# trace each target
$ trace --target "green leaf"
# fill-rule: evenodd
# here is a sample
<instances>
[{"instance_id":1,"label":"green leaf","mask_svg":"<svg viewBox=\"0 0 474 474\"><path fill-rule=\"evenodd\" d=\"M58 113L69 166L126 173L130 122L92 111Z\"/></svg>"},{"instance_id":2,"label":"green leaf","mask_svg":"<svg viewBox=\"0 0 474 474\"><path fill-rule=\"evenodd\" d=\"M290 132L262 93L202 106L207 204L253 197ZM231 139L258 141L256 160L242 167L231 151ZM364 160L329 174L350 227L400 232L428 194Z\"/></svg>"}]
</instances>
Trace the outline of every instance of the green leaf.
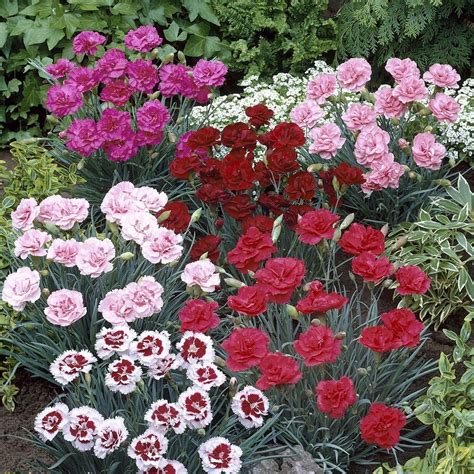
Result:
<instances>
[{"instance_id":1,"label":"green leaf","mask_svg":"<svg viewBox=\"0 0 474 474\"><path fill-rule=\"evenodd\" d=\"M51 33L51 29L47 27L33 27L25 31L23 39L25 46L45 43Z\"/></svg>"},{"instance_id":2,"label":"green leaf","mask_svg":"<svg viewBox=\"0 0 474 474\"><path fill-rule=\"evenodd\" d=\"M52 30L47 40L47 45L49 50L52 51L55 46L65 37L65 35L64 31L60 30Z\"/></svg>"},{"instance_id":3,"label":"green leaf","mask_svg":"<svg viewBox=\"0 0 474 474\"><path fill-rule=\"evenodd\" d=\"M76 32L79 27L80 23L79 17L75 15L77 14L69 13L65 13L63 17L65 23L67 36L69 38Z\"/></svg>"},{"instance_id":4,"label":"green leaf","mask_svg":"<svg viewBox=\"0 0 474 474\"><path fill-rule=\"evenodd\" d=\"M0 48L2 48L5 44L8 37L7 23L0 23Z\"/></svg>"},{"instance_id":5,"label":"green leaf","mask_svg":"<svg viewBox=\"0 0 474 474\"><path fill-rule=\"evenodd\" d=\"M471 192L470 187L467 181L462 175L463 174L459 174L458 181L458 187L460 195L462 196L463 202L469 206L469 210L471 210L473 196Z\"/></svg>"},{"instance_id":6,"label":"green leaf","mask_svg":"<svg viewBox=\"0 0 474 474\"><path fill-rule=\"evenodd\" d=\"M206 38L204 37L192 35L187 41L183 52L186 56L197 57L204 55L205 48Z\"/></svg>"},{"instance_id":7,"label":"green leaf","mask_svg":"<svg viewBox=\"0 0 474 474\"><path fill-rule=\"evenodd\" d=\"M183 31L179 34L180 29L179 25L175 22L173 21L168 28L163 31L166 39L171 42L181 41L185 41L187 37L187 32Z\"/></svg>"},{"instance_id":8,"label":"green leaf","mask_svg":"<svg viewBox=\"0 0 474 474\"><path fill-rule=\"evenodd\" d=\"M16 0L1 0L0 3L0 17L6 18L17 14L19 9L18 8L18 1Z\"/></svg>"},{"instance_id":9,"label":"green leaf","mask_svg":"<svg viewBox=\"0 0 474 474\"><path fill-rule=\"evenodd\" d=\"M451 376L452 372L452 365L449 361L445 353L441 353L438 364L439 370L442 376L446 375Z\"/></svg>"}]
</instances>

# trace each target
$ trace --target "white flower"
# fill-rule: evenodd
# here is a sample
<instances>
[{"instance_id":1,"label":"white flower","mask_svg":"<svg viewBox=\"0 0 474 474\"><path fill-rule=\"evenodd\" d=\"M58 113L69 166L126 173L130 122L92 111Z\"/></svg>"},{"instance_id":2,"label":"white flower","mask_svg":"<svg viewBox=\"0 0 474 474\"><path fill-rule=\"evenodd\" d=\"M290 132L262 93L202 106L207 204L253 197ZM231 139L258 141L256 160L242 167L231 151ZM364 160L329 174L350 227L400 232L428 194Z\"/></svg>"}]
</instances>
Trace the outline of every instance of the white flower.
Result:
<instances>
[{"instance_id":1,"label":"white flower","mask_svg":"<svg viewBox=\"0 0 474 474\"><path fill-rule=\"evenodd\" d=\"M97 410L86 406L73 409L69 412L68 420L63 429L63 435L65 440L71 442L74 447L80 451L89 451L93 446L95 437L100 426L104 419Z\"/></svg>"},{"instance_id":2,"label":"white flower","mask_svg":"<svg viewBox=\"0 0 474 474\"><path fill-rule=\"evenodd\" d=\"M65 385L77 378L80 373L89 373L92 368L92 364L97 361L97 360L90 351L86 350L78 351L70 350L61 354L54 360L50 366L50 372L58 383L62 385Z\"/></svg>"},{"instance_id":3,"label":"white flower","mask_svg":"<svg viewBox=\"0 0 474 474\"><path fill-rule=\"evenodd\" d=\"M160 468L160 463L164 460L163 456L166 452L168 445L168 440L160 433L152 429L148 429L141 435L133 439L127 451L128 456L135 460L137 467L142 470L146 470L148 468Z\"/></svg>"},{"instance_id":4,"label":"white flower","mask_svg":"<svg viewBox=\"0 0 474 474\"><path fill-rule=\"evenodd\" d=\"M201 389L196 387L190 387L185 392L181 393L178 399L178 403L181 409L181 413L187 424L190 428L195 429L203 428L207 426L211 423L213 417L211 409L211 403L208 393Z\"/></svg>"},{"instance_id":5,"label":"white flower","mask_svg":"<svg viewBox=\"0 0 474 474\"><path fill-rule=\"evenodd\" d=\"M133 342L130 348L130 352L133 356L138 358L142 364L148 366L153 364L155 360L166 358L170 352L171 343L169 337L169 333L166 331L144 331L138 336L137 341Z\"/></svg>"},{"instance_id":6,"label":"white flower","mask_svg":"<svg viewBox=\"0 0 474 474\"><path fill-rule=\"evenodd\" d=\"M242 451L238 446L230 444L230 441L222 437L214 437L199 446L198 452L202 462L202 467L204 471L210 474L219 474L223 473L230 474L238 473L241 468L241 461Z\"/></svg>"},{"instance_id":7,"label":"white flower","mask_svg":"<svg viewBox=\"0 0 474 474\"><path fill-rule=\"evenodd\" d=\"M213 387L217 387L221 385L225 382L226 378L223 372L217 368L216 364L203 362L199 362L190 365L187 370L187 377L197 386L207 391Z\"/></svg>"},{"instance_id":8,"label":"white flower","mask_svg":"<svg viewBox=\"0 0 474 474\"><path fill-rule=\"evenodd\" d=\"M97 430L96 439L94 447L94 453L97 458L104 459L109 454L118 449L123 442L127 439L128 431L125 426L124 419L121 417L115 417L117 418L107 419L99 425Z\"/></svg>"},{"instance_id":9,"label":"white flower","mask_svg":"<svg viewBox=\"0 0 474 474\"><path fill-rule=\"evenodd\" d=\"M240 391L236 393L232 400L231 406L232 410L239 418L240 423L247 428L256 428L262 426L263 422L263 416L267 416L269 405L268 398L259 390L252 386L247 386Z\"/></svg>"},{"instance_id":10,"label":"white flower","mask_svg":"<svg viewBox=\"0 0 474 474\"><path fill-rule=\"evenodd\" d=\"M186 368L198 362L205 362L212 363L215 358L215 351L214 351L212 339L204 334L190 331L186 331L183 335L180 341L176 346L180 352L178 356L181 365Z\"/></svg>"},{"instance_id":11,"label":"white flower","mask_svg":"<svg viewBox=\"0 0 474 474\"><path fill-rule=\"evenodd\" d=\"M164 434L171 429L177 434L181 434L186 430L186 425L181 411L181 407L176 403L171 403L164 399L160 399L153 403L150 408L146 413L144 418L148 423L150 427L155 429L159 432Z\"/></svg>"},{"instance_id":12,"label":"white flower","mask_svg":"<svg viewBox=\"0 0 474 474\"><path fill-rule=\"evenodd\" d=\"M128 394L135 390L137 382L141 379L142 370L130 357L122 356L121 358L111 363L107 368L107 373L105 379L105 384L112 392L119 392L123 394Z\"/></svg>"},{"instance_id":13,"label":"white flower","mask_svg":"<svg viewBox=\"0 0 474 474\"><path fill-rule=\"evenodd\" d=\"M95 349L98 356L102 359L106 359L112 356L114 353L121 354L125 353L129 350L130 344L136 337L136 332L127 325L119 325L109 328L103 327L96 337Z\"/></svg>"},{"instance_id":14,"label":"white flower","mask_svg":"<svg viewBox=\"0 0 474 474\"><path fill-rule=\"evenodd\" d=\"M51 441L62 429L68 420L69 408L63 403L56 403L56 404L43 410L36 416L34 424L34 429L44 441Z\"/></svg>"}]
</instances>

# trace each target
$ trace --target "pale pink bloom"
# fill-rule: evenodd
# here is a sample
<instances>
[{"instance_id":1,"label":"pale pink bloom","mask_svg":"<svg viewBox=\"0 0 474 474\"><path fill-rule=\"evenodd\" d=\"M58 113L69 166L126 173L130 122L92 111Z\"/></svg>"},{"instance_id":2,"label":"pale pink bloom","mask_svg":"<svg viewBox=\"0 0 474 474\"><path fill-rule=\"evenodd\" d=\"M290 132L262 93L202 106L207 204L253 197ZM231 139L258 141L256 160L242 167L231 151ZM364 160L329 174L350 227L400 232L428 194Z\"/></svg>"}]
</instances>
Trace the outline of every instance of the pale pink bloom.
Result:
<instances>
[{"instance_id":1,"label":"pale pink bloom","mask_svg":"<svg viewBox=\"0 0 474 474\"><path fill-rule=\"evenodd\" d=\"M35 229L31 229L26 231L23 235L17 238L14 244L14 255L24 260L29 256L41 257L46 255L47 251L43 246L51 240L51 236L46 232Z\"/></svg>"},{"instance_id":2,"label":"pale pink bloom","mask_svg":"<svg viewBox=\"0 0 474 474\"><path fill-rule=\"evenodd\" d=\"M89 204L87 200L80 198L65 198L59 195L54 195L46 198L40 204L40 210L38 218L39 222L50 222L63 230L69 230L73 227L75 223L81 223L88 217Z\"/></svg>"},{"instance_id":3,"label":"pale pink bloom","mask_svg":"<svg viewBox=\"0 0 474 474\"><path fill-rule=\"evenodd\" d=\"M36 417L34 423L34 428L35 430L43 441L51 441L62 429L67 422L69 410L67 406L63 403L56 403L55 405L43 409Z\"/></svg>"},{"instance_id":4,"label":"pale pink bloom","mask_svg":"<svg viewBox=\"0 0 474 474\"><path fill-rule=\"evenodd\" d=\"M148 375L154 379L159 380L161 379L172 370L179 369L181 361L174 354L170 353L167 357L160 359L154 360L151 364L147 366L148 370Z\"/></svg>"},{"instance_id":5,"label":"pale pink bloom","mask_svg":"<svg viewBox=\"0 0 474 474\"><path fill-rule=\"evenodd\" d=\"M108 239L100 240L96 238L92 237L80 244L79 250L76 259L76 264L79 270L82 275L88 275L95 278L112 270L113 266L111 261L115 256L115 249L112 242Z\"/></svg>"},{"instance_id":6,"label":"pale pink bloom","mask_svg":"<svg viewBox=\"0 0 474 474\"><path fill-rule=\"evenodd\" d=\"M195 429L203 428L207 426L211 423L213 417L211 409L211 402L208 394L203 390L196 387L191 387L181 393L178 399L178 403L181 409L181 413L187 424L190 428Z\"/></svg>"},{"instance_id":7,"label":"pale pink bloom","mask_svg":"<svg viewBox=\"0 0 474 474\"><path fill-rule=\"evenodd\" d=\"M66 267L70 268L75 266L76 262L76 258L79 250L80 244L74 239L63 240L61 239L54 239L49 247L47 255L47 259L54 261L56 263L62 264Z\"/></svg>"},{"instance_id":8,"label":"pale pink bloom","mask_svg":"<svg viewBox=\"0 0 474 474\"><path fill-rule=\"evenodd\" d=\"M88 312L84 305L82 293L77 291L65 289L52 292L47 299L47 306L44 310L47 320L52 324L62 326L68 326L80 319Z\"/></svg>"},{"instance_id":9,"label":"pale pink bloom","mask_svg":"<svg viewBox=\"0 0 474 474\"><path fill-rule=\"evenodd\" d=\"M147 211L139 211L137 212L130 212L123 216L121 220L121 234L124 240L131 240L140 245L150 238L154 232L158 229L157 219Z\"/></svg>"},{"instance_id":10,"label":"pale pink bloom","mask_svg":"<svg viewBox=\"0 0 474 474\"><path fill-rule=\"evenodd\" d=\"M90 450L92 448L100 426L104 421L104 419L97 410L86 406L72 409L69 413L68 417L68 421L63 428L63 435L65 440L71 442L74 447L82 452Z\"/></svg>"},{"instance_id":11,"label":"pale pink bloom","mask_svg":"<svg viewBox=\"0 0 474 474\"><path fill-rule=\"evenodd\" d=\"M385 188L397 189L399 185L399 180L404 172L404 167L398 163L394 161L393 154L389 153L382 159L372 163L372 169L368 174L364 175L366 182L361 187L364 192L368 193L374 190L387 189Z\"/></svg>"},{"instance_id":12,"label":"pale pink bloom","mask_svg":"<svg viewBox=\"0 0 474 474\"><path fill-rule=\"evenodd\" d=\"M164 399L160 399L153 403L145 414L145 420L151 428L165 435L168 430L172 430L177 434L181 434L186 430L186 425L181 413L181 407L176 403L171 403Z\"/></svg>"},{"instance_id":13,"label":"pale pink bloom","mask_svg":"<svg viewBox=\"0 0 474 474\"><path fill-rule=\"evenodd\" d=\"M36 302L41 297L40 282L40 275L37 270L32 271L29 267L21 267L15 272L7 276L4 282L2 293L2 301L6 302L17 311L22 311L25 307L27 302Z\"/></svg>"},{"instance_id":14,"label":"pale pink bloom","mask_svg":"<svg viewBox=\"0 0 474 474\"><path fill-rule=\"evenodd\" d=\"M415 101L420 101L425 99L428 95L428 91L423 80L412 76L402 79L400 82L393 90L393 95L400 101L405 104Z\"/></svg>"},{"instance_id":15,"label":"pale pink bloom","mask_svg":"<svg viewBox=\"0 0 474 474\"><path fill-rule=\"evenodd\" d=\"M166 331L144 331L138 336L137 340L132 343L130 347L130 353L134 358L138 358L141 363L147 366L152 365L158 359L162 359L168 357L170 353L171 343L169 337L169 333Z\"/></svg>"},{"instance_id":16,"label":"pale pink bloom","mask_svg":"<svg viewBox=\"0 0 474 474\"><path fill-rule=\"evenodd\" d=\"M171 230L163 227L160 227L152 232L151 236L146 240L142 246L142 253L144 258L150 262L155 264L159 263L166 264L177 260L181 257L183 250L183 246L179 244L183 243L183 237Z\"/></svg>"},{"instance_id":17,"label":"pale pink bloom","mask_svg":"<svg viewBox=\"0 0 474 474\"><path fill-rule=\"evenodd\" d=\"M354 149L354 153L359 164L366 166L370 166L375 161L382 159L388 152L388 145L390 142L390 135L385 131L376 125L363 128L357 138Z\"/></svg>"},{"instance_id":18,"label":"pale pink bloom","mask_svg":"<svg viewBox=\"0 0 474 474\"><path fill-rule=\"evenodd\" d=\"M234 414L239 418L239 422L247 429L262 427L264 421L263 417L268 414L269 404L268 398L258 389L252 386L247 386L235 394L232 400L231 407Z\"/></svg>"},{"instance_id":19,"label":"pale pink bloom","mask_svg":"<svg viewBox=\"0 0 474 474\"><path fill-rule=\"evenodd\" d=\"M221 473L232 474L236 474L240 472L242 464L241 457L243 453L240 447L237 446L230 443L228 439L221 437L213 437L200 445L198 452L201 459L203 469L206 473L213 474ZM221 455L226 452L225 456Z\"/></svg>"},{"instance_id":20,"label":"pale pink bloom","mask_svg":"<svg viewBox=\"0 0 474 474\"><path fill-rule=\"evenodd\" d=\"M451 65L447 64L441 64L438 63L431 65L428 71L424 73L423 78L425 81L433 84L439 87L455 88L459 87L458 83L461 79L460 75L457 72Z\"/></svg>"},{"instance_id":21,"label":"pale pink bloom","mask_svg":"<svg viewBox=\"0 0 474 474\"><path fill-rule=\"evenodd\" d=\"M375 124L376 120L376 114L374 111L373 107L366 104L358 103L354 103L348 106L346 112L342 116L343 120L351 131L357 131L363 128L368 125Z\"/></svg>"},{"instance_id":22,"label":"pale pink bloom","mask_svg":"<svg viewBox=\"0 0 474 474\"><path fill-rule=\"evenodd\" d=\"M109 454L115 451L126 441L128 434L128 430L126 429L124 419L121 417L114 417L116 418L107 419L103 422L99 424L95 438L94 455L100 459L104 459Z\"/></svg>"},{"instance_id":23,"label":"pale pink bloom","mask_svg":"<svg viewBox=\"0 0 474 474\"><path fill-rule=\"evenodd\" d=\"M435 137L433 134L427 132L418 134L414 137L412 149L413 158L417 165L421 167L436 170L440 169L442 160L446 154L446 148L441 144L436 142Z\"/></svg>"},{"instance_id":24,"label":"pale pink bloom","mask_svg":"<svg viewBox=\"0 0 474 474\"><path fill-rule=\"evenodd\" d=\"M50 372L56 381L63 386L66 385L78 377L80 373L89 373L92 368L92 364L96 362L97 360L90 351L86 350L79 351L69 350L59 355L50 365Z\"/></svg>"},{"instance_id":25,"label":"pale pink bloom","mask_svg":"<svg viewBox=\"0 0 474 474\"><path fill-rule=\"evenodd\" d=\"M149 468L154 468L158 469L163 461L163 456L166 452L168 447L168 440L160 433L152 429L148 429L142 434L133 439L127 449L127 453L130 458L135 459L136 465L138 469L146 471Z\"/></svg>"},{"instance_id":26,"label":"pale pink bloom","mask_svg":"<svg viewBox=\"0 0 474 474\"><path fill-rule=\"evenodd\" d=\"M410 145L410 144L406 139L402 138L401 137L398 141L398 144L401 149L408 149Z\"/></svg>"},{"instance_id":27,"label":"pale pink bloom","mask_svg":"<svg viewBox=\"0 0 474 474\"><path fill-rule=\"evenodd\" d=\"M141 278L138 282L129 283L124 290L132 303L137 318L144 318L149 317L161 310L163 305L163 301L161 297L164 291L162 285L155 280L153 276L146 276Z\"/></svg>"},{"instance_id":28,"label":"pale pink bloom","mask_svg":"<svg viewBox=\"0 0 474 474\"><path fill-rule=\"evenodd\" d=\"M375 106L375 110L377 114L380 114L387 118L401 118L407 110L407 106L397 98L394 94L394 90L389 87L381 87L374 94L376 99Z\"/></svg>"},{"instance_id":29,"label":"pale pink bloom","mask_svg":"<svg viewBox=\"0 0 474 474\"><path fill-rule=\"evenodd\" d=\"M167 195L163 192L159 192L155 189L147 186L141 186L133 190L132 195L138 202L143 204L146 210L153 212L157 212L164 208L168 201Z\"/></svg>"},{"instance_id":30,"label":"pale pink bloom","mask_svg":"<svg viewBox=\"0 0 474 474\"><path fill-rule=\"evenodd\" d=\"M212 61L200 59L193 68L192 72L192 76L196 85L199 87L220 87L225 81L225 77L228 70L226 66L220 61L216 60Z\"/></svg>"},{"instance_id":31,"label":"pale pink bloom","mask_svg":"<svg viewBox=\"0 0 474 474\"><path fill-rule=\"evenodd\" d=\"M104 319L112 324L121 325L135 321L137 317L135 306L130 298L126 289L116 289L108 292L98 305L98 311L101 312Z\"/></svg>"},{"instance_id":32,"label":"pale pink bloom","mask_svg":"<svg viewBox=\"0 0 474 474\"><path fill-rule=\"evenodd\" d=\"M186 373L188 379L193 382L194 385L207 391L208 391L213 387L221 386L225 382L226 378L224 374L215 364L206 362L198 362L189 366Z\"/></svg>"},{"instance_id":33,"label":"pale pink bloom","mask_svg":"<svg viewBox=\"0 0 474 474\"><path fill-rule=\"evenodd\" d=\"M39 213L39 208L36 199L32 198L27 199L22 199L16 209L11 214L12 223L12 227L15 229L24 231L30 229L33 225L34 220L36 219Z\"/></svg>"},{"instance_id":34,"label":"pale pink bloom","mask_svg":"<svg viewBox=\"0 0 474 474\"><path fill-rule=\"evenodd\" d=\"M208 336L202 333L187 331L183 335L181 339L176 345L179 352L178 358L180 362L180 366L187 368L192 365L198 362L206 362L210 363L214 362L215 356L212 339Z\"/></svg>"},{"instance_id":35,"label":"pale pink bloom","mask_svg":"<svg viewBox=\"0 0 474 474\"><path fill-rule=\"evenodd\" d=\"M121 358L110 363L107 368L107 373L105 379L105 385L113 392L119 392L123 394L128 394L134 391L137 383L141 380L142 370L133 359L127 356L121 356Z\"/></svg>"},{"instance_id":36,"label":"pale pink bloom","mask_svg":"<svg viewBox=\"0 0 474 474\"><path fill-rule=\"evenodd\" d=\"M441 93L437 93L434 99L430 100L428 107L430 109L437 120L442 121L453 123L457 121L460 109L460 105L451 97L445 94Z\"/></svg>"},{"instance_id":37,"label":"pale pink bloom","mask_svg":"<svg viewBox=\"0 0 474 474\"><path fill-rule=\"evenodd\" d=\"M209 293L215 291L220 284L220 277L219 273L216 273L216 267L208 258L187 264L181 276L182 281L186 283L188 287L199 286L202 291Z\"/></svg>"},{"instance_id":38,"label":"pale pink bloom","mask_svg":"<svg viewBox=\"0 0 474 474\"><path fill-rule=\"evenodd\" d=\"M408 58L403 59L395 58L391 58L386 62L385 70L390 73L397 83L409 77L413 77L417 79L420 77L420 72L418 68L416 63L412 60Z\"/></svg>"},{"instance_id":39,"label":"pale pink bloom","mask_svg":"<svg viewBox=\"0 0 474 474\"><path fill-rule=\"evenodd\" d=\"M118 325L111 327L103 327L96 337L95 350L100 359L108 359L114 354L124 354L129 350L131 342L135 339L137 333L127 325L123 324L124 325Z\"/></svg>"},{"instance_id":40,"label":"pale pink bloom","mask_svg":"<svg viewBox=\"0 0 474 474\"><path fill-rule=\"evenodd\" d=\"M73 40L73 52L77 55L83 54L94 55L97 51L99 45L103 44L107 40L104 36L96 32L90 31L83 31L76 36Z\"/></svg>"},{"instance_id":41,"label":"pale pink bloom","mask_svg":"<svg viewBox=\"0 0 474 474\"><path fill-rule=\"evenodd\" d=\"M320 108L316 101L309 99L307 99L292 110L290 114L291 121L295 123L299 126L303 128L312 128L316 125L317 121L325 115L324 111Z\"/></svg>"},{"instance_id":42,"label":"pale pink bloom","mask_svg":"<svg viewBox=\"0 0 474 474\"><path fill-rule=\"evenodd\" d=\"M325 102L327 98L333 95L336 89L336 76L333 74L319 74L310 81L309 82L307 88L307 98L315 100L319 105Z\"/></svg>"},{"instance_id":43,"label":"pale pink bloom","mask_svg":"<svg viewBox=\"0 0 474 474\"><path fill-rule=\"evenodd\" d=\"M338 150L342 148L346 140L341 134L341 131L337 125L331 123L327 123L320 127L316 127L310 131L310 137L314 140L309 147L309 153L319 154L322 159L329 159L333 157L337 154Z\"/></svg>"},{"instance_id":44,"label":"pale pink bloom","mask_svg":"<svg viewBox=\"0 0 474 474\"><path fill-rule=\"evenodd\" d=\"M337 78L342 88L346 89L352 92L358 92L362 90L367 82L370 80L372 71L369 63L363 58L352 58L347 61L339 65L337 69Z\"/></svg>"},{"instance_id":45,"label":"pale pink bloom","mask_svg":"<svg viewBox=\"0 0 474 474\"><path fill-rule=\"evenodd\" d=\"M136 199L135 194L135 187L131 182L123 181L112 187L106 194L101 204L101 211L105 214L108 221L114 223L120 223L123 216L130 212L145 211L146 207L144 203Z\"/></svg>"},{"instance_id":46,"label":"pale pink bloom","mask_svg":"<svg viewBox=\"0 0 474 474\"><path fill-rule=\"evenodd\" d=\"M144 25L134 30L130 30L125 36L124 42L128 49L135 51L142 52L148 52L162 44L163 40L159 35L155 27L150 25Z\"/></svg>"}]
</instances>

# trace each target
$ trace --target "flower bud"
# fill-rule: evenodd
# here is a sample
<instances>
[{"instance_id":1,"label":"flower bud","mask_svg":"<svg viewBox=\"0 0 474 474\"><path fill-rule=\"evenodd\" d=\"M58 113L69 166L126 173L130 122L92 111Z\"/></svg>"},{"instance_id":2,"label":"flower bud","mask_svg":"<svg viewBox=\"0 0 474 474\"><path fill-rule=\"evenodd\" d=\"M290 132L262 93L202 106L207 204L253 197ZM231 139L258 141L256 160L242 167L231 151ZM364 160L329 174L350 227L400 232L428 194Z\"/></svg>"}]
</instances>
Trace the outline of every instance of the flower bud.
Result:
<instances>
[{"instance_id":1,"label":"flower bud","mask_svg":"<svg viewBox=\"0 0 474 474\"><path fill-rule=\"evenodd\" d=\"M337 228L333 236L332 240L336 242L340 240L342 233L340 228Z\"/></svg>"},{"instance_id":2,"label":"flower bud","mask_svg":"<svg viewBox=\"0 0 474 474\"><path fill-rule=\"evenodd\" d=\"M311 324L317 326L322 325L321 320L317 318L315 318L311 320Z\"/></svg>"},{"instance_id":3,"label":"flower bud","mask_svg":"<svg viewBox=\"0 0 474 474\"><path fill-rule=\"evenodd\" d=\"M168 219L171 213L171 211L169 210L167 211L165 211L158 216L157 218L157 222L160 223L161 223Z\"/></svg>"},{"instance_id":4,"label":"flower bud","mask_svg":"<svg viewBox=\"0 0 474 474\"><path fill-rule=\"evenodd\" d=\"M196 431L198 435L203 436L207 435L206 434L206 431L202 428L201 428Z\"/></svg>"},{"instance_id":5,"label":"flower bud","mask_svg":"<svg viewBox=\"0 0 474 474\"><path fill-rule=\"evenodd\" d=\"M157 91L153 93L148 95L148 98L151 100L157 99L160 96L161 92L159 91Z\"/></svg>"},{"instance_id":6,"label":"flower bud","mask_svg":"<svg viewBox=\"0 0 474 474\"><path fill-rule=\"evenodd\" d=\"M78 163L77 166L77 170L82 170L85 164L85 159L81 159Z\"/></svg>"},{"instance_id":7,"label":"flower bud","mask_svg":"<svg viewBox=\"0 0 474 474\"><path fill-rule=\"evenodd\" d=\"M380 230L385 237L387 236L389 230L389 226L388 223L384 225Z\"/></svg>"},{"instance_id":8,"label":"flower bud","mask_svg":"<svg viewBox=\"0 0 474 474\"><path fill-rule=\"evenodd\" d=\"M182 51L178 51L177 55L178 61L182 64L186 64L186 57Z\"/></svg>"},{"instance_id":9,"label":"flower bud","mask_svg":"<svg viewBox=\"0 0 474 474\"><path fill-rule=\"evenodd\" d=\"M408 237L406 236L402 236L396 241L392 248L392 250L397 250L404 246L408 241Z\"/></svg>"},{"instance_id":10,"label":"flower bud","mask_svg":"<svg viewBox=\"0 0 474 474\"><path fill-rule=\"evenodd\" d=\"M41 269L39 273L43 276L45 276L45 277L49 275L49 271L47 269L43 269L42 271Z\"/></svg>"},{"instance_id":11,"label":"flower bud","mask_svg":"<svg viewBox=\"0 0 474 474\"><path fill-rule=\"evenodd\" d=\"M42 296L45 298L47 298L50 294L50 290L47 288L43 288L41 292Z\"/></svg>"},{"instance_id":12,"label":"flower bud","mask_svg":"<svg viewBox=\"0 0 474 474\"><path fill-rule=\"evenodd\" d=\"M341 332L343 331L336 333L334 337L335 339L342 340L346 337L346 332Z\"/></svg>"},{"instance_id":13,"label":"flower bud","mask_svg":"<svg viewBox=\"0 0 474 474\"><path fill-rule=\"evenodd\" d=\"M356 370L356 371L359 375L364 376L366 376L368 373L367 369L366 369L362 367L361 367Z\"/></svg>"},{"instance_id":14,"label":"flower bud","mask_svg":"<svg viewBox=\"0 0 474 474\"><path fill-rule=\"evenodd\" d=\"M422 116L428 116L432 114L431 110L427 107L424 107L420 110L419 114Z\"/></svg>"},{"instance_id":15,"label":"flower bud","mask_svg":"<svg viewBox=\"0 0 474 474\"><path fill-rule=\"evenodd\" d=\"M439 185L440 186L445 187L449 187L451 186L451 182L449 180L445 179L438 179L433 181L434 183Z\"/></svg>"},{"instance_id":16,"label":"flower bud","mask_svg":"<svg viewBox=\"0 0 474 474\"><path fill-rule=\"evenodd\" d=\"M191 216L190 224L197 222L200 218L202 214L202 208L197 208L199 209L195 210Z\"/></svg>"},{"instance_id":17,"label":"flower bud","mask_svg":"<svg viewBox=\"0 0 474 474\"><path fill-rule=\"evenodd\" d=\"M287 304L286 307L289 316L296 320L298 319L299 315L299 314L295 306Z\"/></svg>"},{"instance_id":18,"label":"flower bud","mask_svg":"<svg viewBox=\"0 0 474 474\"><path fill-rule=\"evenodd\" d=\"M91 377L90 373L85 373L84 375L84 379L87 385L90 385L91 383Z\"/></svg>"},{"instance_id":19,"label":"flower bud","mask_svg":"<svg viewBox=\"0 0 474 474\"><path fill-rule=\"evenodd\" d=\"M119 258L125 261L127 261L131 260L134 256L135 255L131 252L125 252L120 255Z\"/></svg>"},{"instance_id":20,"label":"flower bud","mask_svg":"<svg viewBox=\"0 0 474 474\"><path fill-rule=\"evenodd\" d=\"M171 53L167 55L163 58L162 65L168 64L173 62L174 60L174 53Z\"/></svg>"},{"instance_id":21,"label":"flower bud","mask_svg":"<svg viewBox=\"0 0 474 474\"><path fill-rule=\"evenodd\" d=\"M170 131L167 132L168 141L171 143L175 143L177 142L177 138L175 134Z\"/></svg>"},{"instance_id":22,"label":"flower bud","mask_svg":"<svg viewBox=\"0 0 474 474\"><path fill-rule=\"evenodd\" d=\"M225 278L224 281L229 287L236 288L240 288L246 286L244 283L234 278Z\"/></svg>"},{"instance_id":23,"label":"flower bud","mask_svg":"<svg viewBox=\"0 0 474 474\"><path fill-rule=\"evenodd\" d=\"M225 367L226 365L224 359L218 356L216 356L214 361L217 366L221 367Z\"/></svg>"},{"instance_id":24,"label":"flower bud","mask_svg":"<svg viewBox=\"0 0 474 474\"><path fill-rule=\"evenodd\" d=\"M53 235L59 235L60 232L58 227L54 224L50 222L46 222L43 224L48 233L49 233Z\"/></svg>"},{"instance_id":25,"label":"flower bud","mask_svg":"<svg viewBox=\"0 0 474 474\"><path fill-rule=\"evenodd\" d=\"M352 213L345 217L340 226L340 229L343 230L347 228L353 221L355 216L354 213Z\"/></svg>"},{"instance_id":26,"label":"flower bud","mask_svg":"<svg viewBox=\"0 0 474 474\"><path fill-rule=\"evenodd\" d=\"M308 165L307 172L311 173L316 172L321 170L323 166L322 164L316 163L318 164L313 164L309 166Z\"/></svg>"}]
</instances>

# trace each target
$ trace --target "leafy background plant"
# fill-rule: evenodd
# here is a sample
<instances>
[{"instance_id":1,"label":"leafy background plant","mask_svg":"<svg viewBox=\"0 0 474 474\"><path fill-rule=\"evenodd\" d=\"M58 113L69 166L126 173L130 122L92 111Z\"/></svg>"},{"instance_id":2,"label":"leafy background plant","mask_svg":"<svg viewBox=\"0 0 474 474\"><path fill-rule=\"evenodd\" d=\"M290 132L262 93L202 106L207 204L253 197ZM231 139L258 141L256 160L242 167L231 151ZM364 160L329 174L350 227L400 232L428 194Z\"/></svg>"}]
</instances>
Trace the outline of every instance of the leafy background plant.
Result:
<instances>
[{"instance_id":1,"label":"leafy background plant","mask_svg":"<svg viewBox=\"0 0 474 474\"><path fill-rule=\"evenodd\" d=\"M25 136L40 135L44 125L44 113L41 107L47 86L38 75L37 71L28 64L28 59L37 58L47 65L60 57L73 58L70 39L81 30L96 30L113 37L115 41L120 42L128 30L141 25L152 24L156 25L167 41L174 44L167 47L164 53L169 54L181 49L188 57L227 57L230 51L218 36L219 21L207 0L161 0L157 2L150 0L137 1L129 0L1 0L0 5L0 115L0 124L7 122L8 131L2 134L0 145Z\"/></svg>"},{"instance_id":2,"label":"leafy background plant","mask_svg":"<svg viewBox=\"0 0 474 474\"><path fill-rule=\"evenodd\" d=\"M352 56L362 56L371 59L380 66L390 57L411 57L423 68L435 63L448 63L467 74L471 66L472 49L474 45L472 18L474 6L470 0L344 0L337 21L338 26L337 51L338 58L346 58Z\"/></svg>"},{"instance_id":3,"label":"leafy background plant","mask_svg":"<svg viewBox=\"0 0 474 474\"><path fill-rule=\"evenodd\" d=\"M447 188L448 198L435 198L428 209L420 211L418 221L411 224L403 224L392 233L390 244L393 250L393 256L405 265L419 265L431 279L431 287L426 294L402 298L400 305L410 307L419 313L421 319L433 322L436 328L455 312L460 311L471 312L474 299L474 283L472 273L472 267L474 260L474 194L465 178L459 175L456 187Z\"/></svg>"}]
</instances>

